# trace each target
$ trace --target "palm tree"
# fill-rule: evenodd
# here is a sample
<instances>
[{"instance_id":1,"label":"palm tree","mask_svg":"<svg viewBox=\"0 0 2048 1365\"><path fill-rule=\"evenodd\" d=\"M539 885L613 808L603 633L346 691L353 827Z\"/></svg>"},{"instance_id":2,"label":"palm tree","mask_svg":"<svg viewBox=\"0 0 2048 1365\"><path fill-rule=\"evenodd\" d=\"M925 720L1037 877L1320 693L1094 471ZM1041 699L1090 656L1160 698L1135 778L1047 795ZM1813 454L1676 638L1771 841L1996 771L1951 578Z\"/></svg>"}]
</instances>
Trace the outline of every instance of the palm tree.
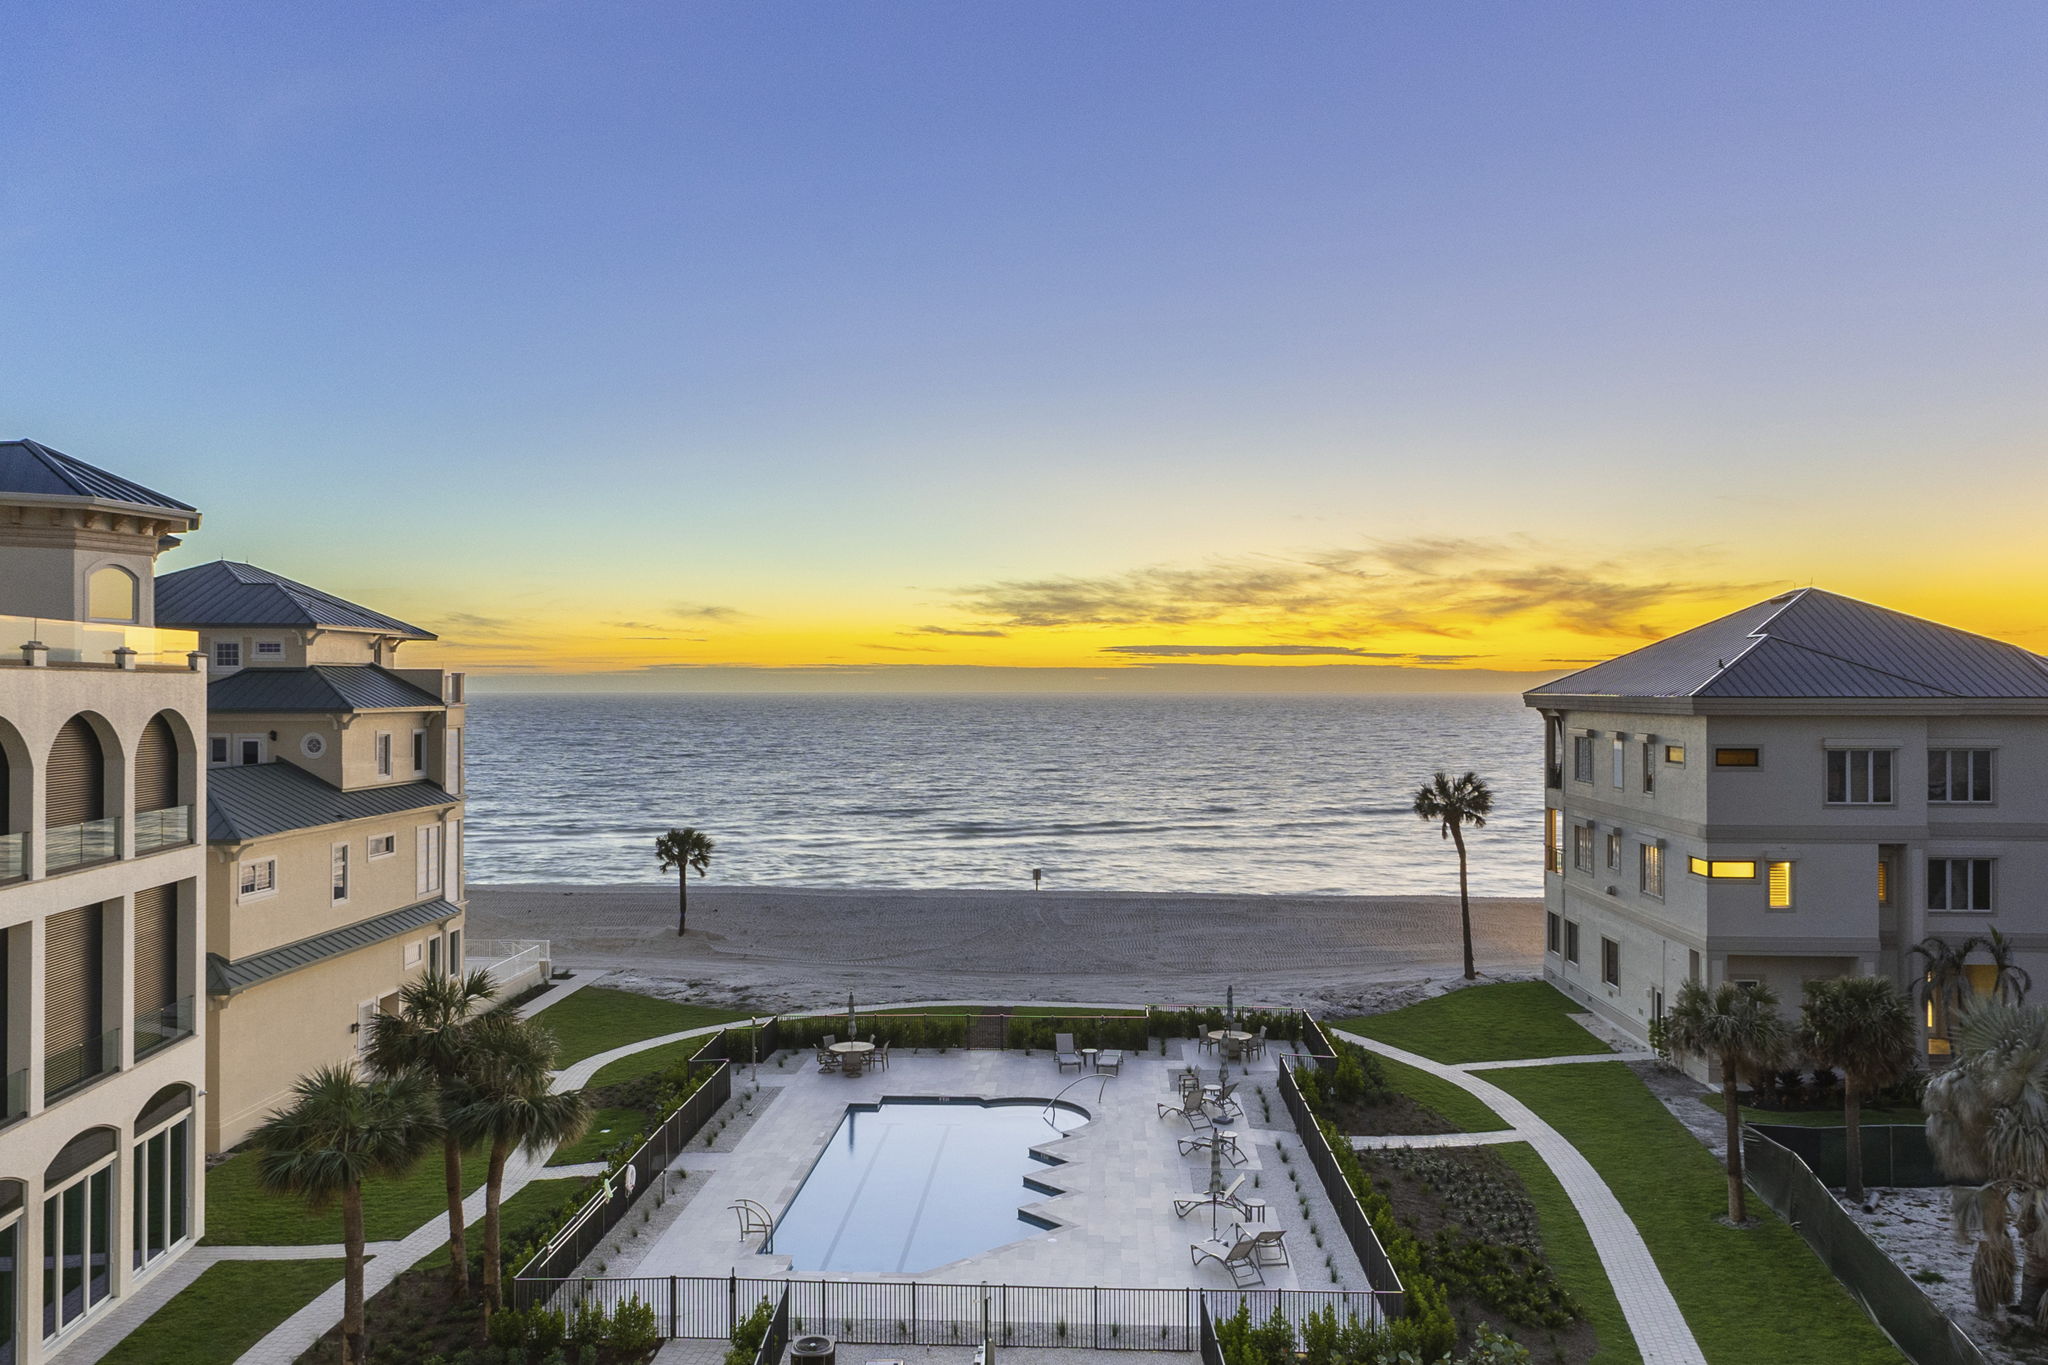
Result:
<instances>
[{"instance_id":1,"label":"palm tree","mask_svg":"<svg viewBox=\"0 0 2048 1365\"><path fill-rule=\"evenodd\" d=\"M1982 948L1991 956L1994 971L1989 995L2002 1003L2016 1006L2022 1004L2033 985L2031 975L2013 960L2014 949L2011 942L1998 928L1991 928L1987 936L1972 938L1964 947L1964 957L1977 948Z\"/></svg>"},{"instance_id":2,"label":"palm tree","mask_svg":"<svg viewBox=\"0 0 2048 1365\"><path fill-rule=\"evenodd\" d=\"M656 839L656 851L663 871L678 870L680 891L678 935L683 936L686 930L687 914L687 883L689 872L694 869L701 878L706 872L714 850L713 841L702 832L690 827L672 828Z\"/></svg>"},{"instance_id":3,"label":"palm tree","mask_svg":"<svg viewBox=\"0 0 2048 1365\"><path fill-rule=\"evenodd\" d=\"M366 1059L372 1068L387 1076L416 1070L433 1083L445 1104L462 1075L466 1032L497 992L489 974L480 970L463 977L432 975L409 983L400 991L400 1008L396 1014L380 1014L373 1019ZM463 1210L462 1143L451 1127L442 1134L445 1190L448 1214L452 1297L459 1302L469 1295L469 1271Z\"/></svg>"},{"instance_id":4,"label":"palm tree","mask_svg":"<svg viewBox=\"0 0 2048 1365\"><path fill-rule=\"evenodd\" d=\"M2011 1234L2016 1218L2025 1253L2019 1308L2039 1327L2048 1329L2048 1221L2042 1210L2048 1199L2048 1021L2048 1011L1990 999L1978 1004L1958 1020L1953 1063L1930 1081L1924 1101L1929 1144L1943 1172L1958 1185L1953 1194L1955 1231L1960 1241L1978 1235L1971 1280L1979 1310L1990 1316L2012 1299L2016 1266Z\"/></svg>"},{"instance_id":5,"label":"palm tree","mask_svg":"<svg viewBox=\"0 0 2048 1365\"><path fill-rule=\"evenodd\" d=\"M1864 1199L1860 1134L1861 1097L1898 1081L1913 1069L1917 1051L1917 1036L1909 1002L1890 978L1872 976L1816 980L1805 983L1800 1028L1800 1043L1816 1063L1842 1071L1846 1158L1846 1194L1852 1202Z\"/></svg>"},{"instance_id":6,"label":"palm tree","mask_svg":"<svg viewBox=\"0 0 2048 1365\"><path fill-rule=\"evenodd\" d=\"M558 1093L553 1088L552 1070L557 1048L553 1035L536 1023L507 1012L494 1012L476 1021L466 1033L463 1078L456 1086L448 1122L467 1144L489 1143L485 1192L483 1290L485 1317L501 1306L501 1238L500 1205L506 1162L515 1145L536 1158L581 1135L591 1117L588 1102L582 1092Z\"/></svg>"},{"instance_id":7,"label":"palm tree","mask_svg":"<svg viewBox=\"0 0 2048 1365\"><path fill-rule=\"evenodd\" d=\"M1701 1056L1717 1064L1721 1073L1726 1123L1729 1221L1738 1225L1746 1222L1738 1080L1741 1072L1774 1066L1786 1050L1791 1030L1777 1012L1777 996L1766 986L1725 983L1711 991L1695 980L1683 983L1666 1021L1666 1036L1673 1051Z\"/></svg>"},{"instance_id":8,"label":"palm tree","mask_svg":"<svg viewBox=\"0 0 2048 1365\"><path fill-rule=\"evenodd\" d=\"M1470 771L1454 780L1441 770L1415 794L1413 806L1416 814L1424 820L1440 822L1443 837L1454 841L1459 861L1459 889L1463 943L1464 980L1476 979L1469 900L1468 857L1463 834L1464 827L1483 828L1492 809L1493 797L1487 782Z\"/></svg>"},{"instance_id":9,"label":"palm tree","mask_svg":"<svg viewBox=\"0 0 2048 1365\"><path fill-rule=\"evenodd\" d=\"M367 1360L364 1332L364 1226L362 1187L367 1180L400 1176L418 1164L442 1132L432 1085L414 1072L366 1081L350 1064L325 1066L294 1082L292 1106L273 1113L255 1132L258 1182L270 1192L296 1194L316 1212L341 1202L345 1264L345 1299L342 1326L342 1365L360 1365Z\"/></svg>"},{"instance_id":10,"label":"palm tree","mask_svg":"<svg viewBox=\"0 0 2048 1365\"><path fill-rule=\"evenodd\" d=\"M1908 951L1926 964L1915 986L1915 999L1925 1016L1929 1041L1941 1041L1943 1047L1931 1051L1947 1053L1952 1051L1951 1036L1956 1019L1969 1008L1974 993L1963 967L1975 942L1974 938L1956 946L1937 936L1929 936Z\"/></svg>"}]
</instances>

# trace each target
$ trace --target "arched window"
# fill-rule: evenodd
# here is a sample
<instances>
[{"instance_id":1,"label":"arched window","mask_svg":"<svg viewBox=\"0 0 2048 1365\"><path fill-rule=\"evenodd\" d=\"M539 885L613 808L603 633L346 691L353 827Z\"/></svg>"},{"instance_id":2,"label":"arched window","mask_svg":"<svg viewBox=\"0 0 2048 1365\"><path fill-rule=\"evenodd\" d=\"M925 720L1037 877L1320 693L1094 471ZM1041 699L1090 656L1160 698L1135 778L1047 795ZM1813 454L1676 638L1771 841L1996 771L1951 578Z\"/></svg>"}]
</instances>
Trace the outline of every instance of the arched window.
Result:
<instances>
[{"instance_id":1,"label":"arched window","mask_svg":"<svg viewBox=\"0 0 2048 1365\"><path fill-rule=\"evenodd\" d=\"M53 828L100 820L105 814L105 755L97 730L83 715L73 717L62 726L51 749L46 780L46 823Z\"/></svg>"},{"instance_id":2,"label":"arched window","mask_svg":"<svg viewBox=\"0 0 2048 1365\"><path fill-rule=\"evenodd\" d=\"M88 616L94 620L132 622L137 621L139 608L138 581L134 574L119 566L107 565L93 571L88 578Z\"/></svg>"}]
</instances>

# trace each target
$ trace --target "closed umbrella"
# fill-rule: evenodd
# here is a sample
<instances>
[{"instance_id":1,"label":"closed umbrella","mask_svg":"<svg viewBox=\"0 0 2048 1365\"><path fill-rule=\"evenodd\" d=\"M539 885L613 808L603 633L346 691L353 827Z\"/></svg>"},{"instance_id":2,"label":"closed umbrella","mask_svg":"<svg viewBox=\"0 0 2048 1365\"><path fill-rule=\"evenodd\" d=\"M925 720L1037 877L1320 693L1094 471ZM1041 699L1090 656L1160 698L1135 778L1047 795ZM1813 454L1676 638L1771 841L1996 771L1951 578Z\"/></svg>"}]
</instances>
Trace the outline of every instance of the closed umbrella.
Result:
<instances>
[{"instance_id":1,"label":"closed umbrella","mask_svg":"<svg viewBox=\"0 0 2048 1365\"><path fill-rule=\"evenodd\" d=\"M1220 1211L1220 1198L1224 1190L1222 1163L1222 1143L1217 1133L1211 1132L1210 1137L1210 1174L1209 1193L1211 1197L1210 1205L1212 1213L1212 1240L1219 1238L1218 1222Z\"/></svg>"}]
</instances>

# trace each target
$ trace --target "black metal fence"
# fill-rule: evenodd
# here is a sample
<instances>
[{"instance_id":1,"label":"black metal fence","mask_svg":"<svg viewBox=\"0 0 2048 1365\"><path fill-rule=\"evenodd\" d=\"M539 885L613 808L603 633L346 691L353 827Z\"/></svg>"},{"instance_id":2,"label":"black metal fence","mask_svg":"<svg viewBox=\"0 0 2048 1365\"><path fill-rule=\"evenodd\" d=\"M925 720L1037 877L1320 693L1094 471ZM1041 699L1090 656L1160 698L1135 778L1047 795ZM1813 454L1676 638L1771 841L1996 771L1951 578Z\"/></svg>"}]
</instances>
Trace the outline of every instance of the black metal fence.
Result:
<instances>
[{"instance_id":1,"label":"black metal fence","mask_svg":"<svg viewBox=\"0 0 2048 1365\"><path fill-rule=\"evenodd\" d=\"M771 1317L769 1327L756 1353L754 1365L780 1365L791 1335L790 1328L791 1319L789 1290L785 1288Z\"/></svg>"},{"instance_id":2,"label":"black metal fence","mask_svg":"<svg viewBox=\"0 0 2048 1365\"><path fill-rule=\"evenodd\" d=\"M1927 1143L1924 1125L1865 1125L1860 1126L1864 1183L1877 1186L1929 1188L1950 1184L1940 1171ZM1842 1127L1818 1127L1757 1123L1748 1125L1796 1155L1825 1186L1840 1187L1846 1184L1846 1129Z\"/></svg>"},{"instance_id":3,"label":"black metal fence","mask_svg":"<svg viewBox=\"0 0 2048 1365\"><path fill-rule=\"evenodd\" d=\"M1291 1070L1282 1066L1277 1075L1277 1084L1311 1164L1317 1173L1385 1316L1400 1316L1404 1310L1404 1293L1397 1273L1392 1266L1358 1198L1293 1077Z\"/></svg>"},{"instance_id":4,"label":"black metal fence","mask_svg":"<svg viewBox=\"0 0 2048 1365\"><path fill-rule=\"evenodd\" d=\"M1317 1021L1304 1011L1302 1015L1304 1030L1303 1048L1315 1062L1319 1070L1325 1073L1333 1072L1337 1064L1334 1045Z\"/></svg>"},{"instance_id":5,"label":"black metal fence","mask_svg":"<svg viewBox=\"0 0 2048 1365\"><path fill-rule=\"evenodd\" d=\"M1748 1181L1767 1205L1786 1220L1915 1365L1987 1365L1977 1345L1937 1309L1918 1284L1864 1233L1798 1155L1753 1126L1744 1129L1743 1146Z\"/></svg>"},{"instance_id":6,"label":"black metal fence","mask_svg":"<svg viewBox=\"0 0 2048 1365\"><path fill-rule=\"evenodd\" d=\"M1058 1347L1189 1352L1201 1350L1203 1315L1229 1317L1245 1304L1258 1322L1278 1311L1299 1328L1312 1313L1331 1308L1340 1320L1376 1321L1384 1298L1368 1291L1224 1290L858 1281L676 1276L631 1278L521 1278L514 1282L514 1306L524 1309L545 1303L569 1311L587 1302L609 1313L631 1298L652 1306L664 1337L728 1339L734 1324L764 1300L783 1304L786 1334L819 1333L853 1344L975 1347L985 1340L1000 1347Z\"/></svg>"},{"instance_id":7,"label":"black metal fence","mask_svg":"<svg viewBox=\"0 0 2048 1365\"><path fill-rule=\"evenodd\" d=\"M1215 1331L1213 1319L1205 1302L1201 1308L1199 1326L1199 1349L1203 1365L1226 1365L1221 1346Z\"/></svg>"}]
</instances>

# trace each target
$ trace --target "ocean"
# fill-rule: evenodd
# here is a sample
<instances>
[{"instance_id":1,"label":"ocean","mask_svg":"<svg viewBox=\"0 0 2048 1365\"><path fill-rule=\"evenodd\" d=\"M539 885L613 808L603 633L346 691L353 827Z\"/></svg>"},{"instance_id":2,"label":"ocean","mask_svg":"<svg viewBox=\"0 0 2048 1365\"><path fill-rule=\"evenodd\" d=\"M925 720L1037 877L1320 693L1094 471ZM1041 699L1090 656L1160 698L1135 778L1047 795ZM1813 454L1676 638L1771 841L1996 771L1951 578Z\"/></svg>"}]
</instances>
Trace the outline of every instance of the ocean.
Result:
<instances>
[{"instance_id":1,"label":"ocean","mask_svg":"<svg viewBox=\"0 0 2048 1365\"><path fill-rule=\"evenodd\" d=\"M713 884L1024 889L1038 867L1048 889L1370 894L1456 893L1456 853L1411 810L1413 791L1437 769L1478 771L1495 790L1495 817L1470 837L1474 894L1541 894L1541 726L1516 697L1486 696L1080 696L472 695L469 708L467 869L471 882L613 883L661 880L652 841L666 827L693 824L714 838Z\"/></svg>"}]
</instances>

